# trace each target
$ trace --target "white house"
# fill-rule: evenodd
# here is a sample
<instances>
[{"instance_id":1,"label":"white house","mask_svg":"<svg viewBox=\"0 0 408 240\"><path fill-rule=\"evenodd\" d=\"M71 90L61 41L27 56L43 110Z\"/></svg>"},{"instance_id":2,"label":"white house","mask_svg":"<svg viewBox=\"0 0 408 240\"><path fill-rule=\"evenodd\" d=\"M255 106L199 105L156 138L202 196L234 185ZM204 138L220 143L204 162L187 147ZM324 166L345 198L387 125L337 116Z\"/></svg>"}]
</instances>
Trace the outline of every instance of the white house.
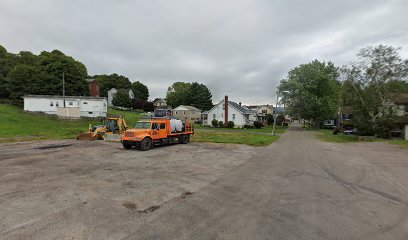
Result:
<instances>
[{"instance_id":1,"label":"white house","mask_svg":"<svg viewBox=\"0 0 408 240\"><path fill-rule=\"evenodd\" d=\"M259 120L262 124L266 126L267 124L267 115L269 114L273 114L273 106L269 105L253 105L251 106L247 106L247 108L256 112L257 114L258 122Z\"/></svg>"},{"instance_id":2,"label":"white house","mask_svg":"<svg viewBox=\"0 0 408 240\"><path fill-rule=\"evenodd\" d=\"M66 109L64 109L64 102L62 96L46 95L27 95L23 97L24 101L24 110L32 112L44 112L42 113L61 115L68 112L72 113L71 117L106 117L107 113L107 102L106 98L102 97L75 96L65 96L65 105Z\"/></svg>"},{"instance_id":3,"label":"white house","mask_svg":"<svg viewBox=\"0 0 408 240\"><path fill-rule=\"evenodd\" d=\"M116 88L112 88L106 93L108 93L108 97L107 102L108 100L108 106L113 106L112 102L115 95L118 91ZM134 98L134 94L132 90L130 89L126 89L126 92L127 90L129 94L129 98L132 99Z\"/></svg>"},{"instance_id":4,"label":"white house","mask_svg":"<svg viewBox=\"0 0 408 240\"><path fill-rule=\"evenodd\" d=\"M203 125L210 126L212 125L212 120L215 119L218 121L222 121L225 125L228 121L234 121L234 128L241 128L245 125L253 125L257 118L256 112L249 109L244 106L228 100L228 96L225 96L225 98L217 104L209 111L203 112L202 116L203 120Z\"/></svg>"}]
</instances>

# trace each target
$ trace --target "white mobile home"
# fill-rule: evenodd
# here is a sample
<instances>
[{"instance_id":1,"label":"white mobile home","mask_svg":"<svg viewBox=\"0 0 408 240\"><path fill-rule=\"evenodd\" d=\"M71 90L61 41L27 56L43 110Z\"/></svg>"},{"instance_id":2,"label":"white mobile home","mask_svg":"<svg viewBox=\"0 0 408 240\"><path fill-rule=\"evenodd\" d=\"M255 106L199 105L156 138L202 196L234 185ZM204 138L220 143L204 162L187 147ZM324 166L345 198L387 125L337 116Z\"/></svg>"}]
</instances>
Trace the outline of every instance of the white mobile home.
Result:
<instances>
[{"instance_id":1,"label":"white mobile home","mask_svg":"<svg viewBox=\"0 0 408 240\"><path fill-rule=\"evenodd\" d=\"M224 124L230 121L234 121L234 128L241 128L245 125L253 125L257 118L256 112L249 109L241 105L231 101L228 101L228 96L225 96L225 99L221 101L210 110L202 114L203 121L203 125L210 126L212 125L212 120L215 119L218 121L222 121Z\"/></svg>"},{"instance_id":2,"label":"white mobile home","mask_svg":"<svg viewBox=\"0 0 408 240\"><path fill-rule=\"evenodd\" d=\"M75 96L65 96L65 106L67 111L60 111L64 109L64 101L62 96L46 95L27 95L23 97L24 101L24 110L32 112L41 112L49 114L55 114L63 112L68 112L75 115L71 117L106 117L107 113L107 102L106 98L102 97Z\"/></svg>"}]
</instances>

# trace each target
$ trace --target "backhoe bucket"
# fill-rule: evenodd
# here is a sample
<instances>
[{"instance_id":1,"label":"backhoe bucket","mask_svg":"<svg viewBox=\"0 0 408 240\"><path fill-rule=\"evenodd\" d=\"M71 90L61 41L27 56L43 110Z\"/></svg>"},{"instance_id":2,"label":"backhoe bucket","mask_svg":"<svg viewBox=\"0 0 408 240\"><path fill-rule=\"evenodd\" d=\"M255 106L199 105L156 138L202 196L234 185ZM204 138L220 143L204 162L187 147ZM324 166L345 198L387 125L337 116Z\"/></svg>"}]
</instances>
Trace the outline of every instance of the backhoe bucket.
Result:
<instances>
[{"instance_id":1,"label":"backhoe bucket","mask_svg":"<svg viewBox=\"0 0 408 240\"><path fill-rule=\"evenodd\" d=\"M87 132L85 133L81 133L77 136L77 140L84 140L91 141L96 140L92 133L91 132Z\"/></svg>"}]
</instances>

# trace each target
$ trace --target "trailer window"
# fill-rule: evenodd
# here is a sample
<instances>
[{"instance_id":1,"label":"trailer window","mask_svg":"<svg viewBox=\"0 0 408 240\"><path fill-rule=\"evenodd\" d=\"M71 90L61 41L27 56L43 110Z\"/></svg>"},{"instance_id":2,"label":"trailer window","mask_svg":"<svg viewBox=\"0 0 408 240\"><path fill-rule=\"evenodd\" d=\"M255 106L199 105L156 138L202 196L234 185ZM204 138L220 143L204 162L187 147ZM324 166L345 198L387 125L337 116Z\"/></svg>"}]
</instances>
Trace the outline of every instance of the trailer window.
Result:
<instances>
[{"instance_id":1,"label":"trailer window","mask_svg":"<svg viewBox=\"0 0 408 240\"><path fill-rule=\"evenodd\" d=\"M161 123L160 125L160 129L166 129L166 127L165 123Z\"/></svg>"},{"instance_id":2,"label":"trailer window","mask_svg":"<svg viewBox=\"0 0 408 240\"><path fill-rule=\"evenodd\" d=\"M149 129L151 124L149 123L151 122L137 122L135 126L136 129Z\"/></svg>"}]
</instances>

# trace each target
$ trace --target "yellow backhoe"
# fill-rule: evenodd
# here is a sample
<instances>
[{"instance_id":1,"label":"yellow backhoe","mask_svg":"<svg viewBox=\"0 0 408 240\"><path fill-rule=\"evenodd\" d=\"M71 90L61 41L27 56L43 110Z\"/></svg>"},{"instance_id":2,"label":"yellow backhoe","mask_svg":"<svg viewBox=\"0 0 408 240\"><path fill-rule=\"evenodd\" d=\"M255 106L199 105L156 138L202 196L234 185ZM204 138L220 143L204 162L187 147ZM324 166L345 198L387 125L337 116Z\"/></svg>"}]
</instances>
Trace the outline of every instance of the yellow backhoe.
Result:
<instances>
[{"instance_id":1,"label":"yellow backhoe","mask_svg":"<svg viewBox=\"0 0 408 240\"><path fill-rule=\"evenodd\" d=\"M77 136L77 140L92 140L90 141L96 140L113 139L117 138L120 139L121 134L128 129L126 122L123 116L119 116L121 117L109 117L105 120L103 121L101 125L93 126L90 123L89 127L88 132L84 133L81 133Z\"/></svg>"}]
</instances>

